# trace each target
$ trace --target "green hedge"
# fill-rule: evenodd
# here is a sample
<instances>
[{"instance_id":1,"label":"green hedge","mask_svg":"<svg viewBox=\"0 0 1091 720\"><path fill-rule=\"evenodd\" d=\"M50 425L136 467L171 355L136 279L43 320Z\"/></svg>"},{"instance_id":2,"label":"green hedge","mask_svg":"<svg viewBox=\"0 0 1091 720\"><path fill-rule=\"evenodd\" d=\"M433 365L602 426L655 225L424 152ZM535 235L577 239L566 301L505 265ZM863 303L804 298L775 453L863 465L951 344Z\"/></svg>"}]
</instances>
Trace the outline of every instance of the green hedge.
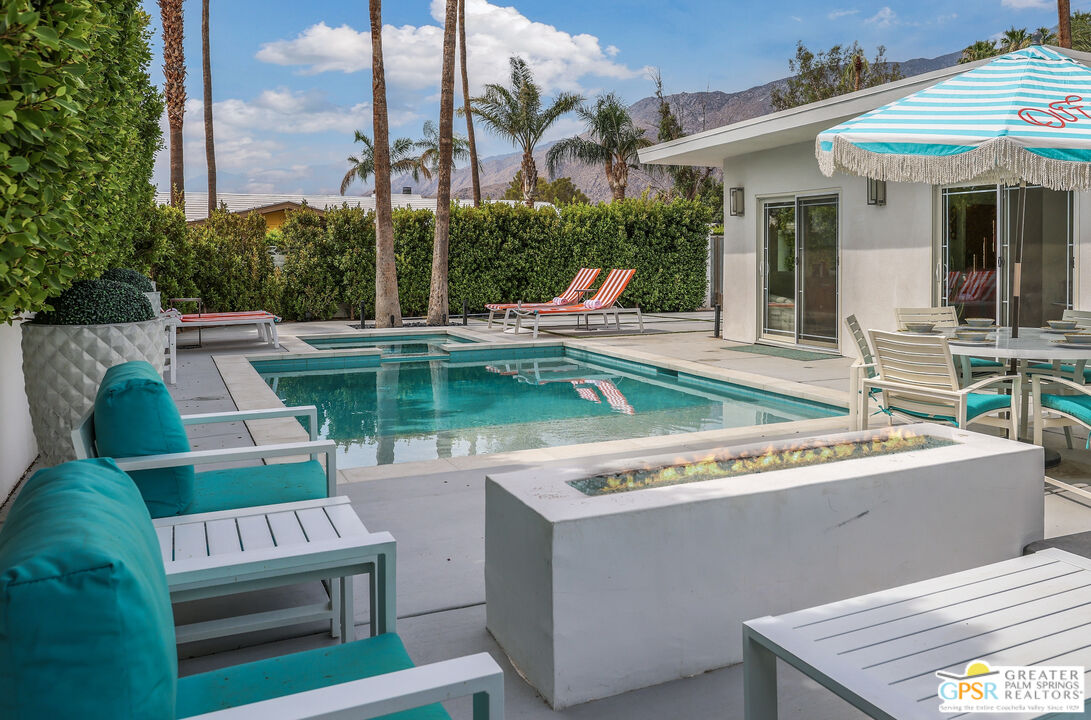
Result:
<instances>
[{"instance_id":1,"label":"green hedge","mask_svg":"<svg viewBox=\"0 0 1091 720\"><path fill-rule=\"evenodd\" d=\"M668 204L653 200L633 199L607 204L535 209L498 203L452 209L449 273L451 314L460 313L464 299L472 312L481 312L487 302L548 300L566 287L579 267L603 267L600 283L610 268L635 268L637 272L621 301L653 312L693 310L703 302L706 286L708 208L699 203L677 200ZM290 319L328 319L347 309L354 317L362 300L371 314L374 303L374 215L345 206L319 214L303 211L292 213L277 241L286 258L285 266L275 273L264 247L264 222L257 214L246 218L217 211L207 225L190 227L184 241L169 240L153 273L165 297L200 295L210 311L264 308ZM395 248L402 313L409 317L427 313L434 217L429 210L394 210Z\"/></svg>"},{"instance_id":2,"label":"green hedge","mask_svg":"<svg viewBox=\"0 0 1091 720\"><path fill-rule=\"evenodd\" d=\"M163 101L146 73L150 60L148 19L138 0L99 2L92 0L8 0L0 13L0 322L11 321L19 312L38 310L78 279L93 277L115 264L141 266L147 249L137 243L154 194L150 181L154 155L161 143L159 124Z\"/></svg>"}]
</instances>

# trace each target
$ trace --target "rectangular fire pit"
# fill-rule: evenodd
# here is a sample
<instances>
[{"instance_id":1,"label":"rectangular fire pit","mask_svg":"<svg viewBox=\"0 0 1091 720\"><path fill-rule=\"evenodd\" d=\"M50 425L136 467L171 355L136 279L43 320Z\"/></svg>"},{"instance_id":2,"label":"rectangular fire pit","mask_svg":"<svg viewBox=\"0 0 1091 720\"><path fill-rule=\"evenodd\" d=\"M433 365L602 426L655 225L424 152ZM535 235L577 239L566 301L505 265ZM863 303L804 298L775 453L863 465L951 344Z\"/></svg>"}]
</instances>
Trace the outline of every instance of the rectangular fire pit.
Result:
<instances>
[{"instance_id":1,"label":"rectangular fire pit","mask_svg":"<svg viewBox=\"0 0 1091 720\"><path fill-rule=\"evenodd\" d=\"M735 448L720 452L654 457L582 467L547 467L486 478L486 565L487 626L520 671L557 709L741 662L741 621L795 610L1018 556L1024 545L1043 536L1042 450L1038 447L932 424L899 427L910 434L898 439L881 430Z\"/></svg>"}]
</instances>

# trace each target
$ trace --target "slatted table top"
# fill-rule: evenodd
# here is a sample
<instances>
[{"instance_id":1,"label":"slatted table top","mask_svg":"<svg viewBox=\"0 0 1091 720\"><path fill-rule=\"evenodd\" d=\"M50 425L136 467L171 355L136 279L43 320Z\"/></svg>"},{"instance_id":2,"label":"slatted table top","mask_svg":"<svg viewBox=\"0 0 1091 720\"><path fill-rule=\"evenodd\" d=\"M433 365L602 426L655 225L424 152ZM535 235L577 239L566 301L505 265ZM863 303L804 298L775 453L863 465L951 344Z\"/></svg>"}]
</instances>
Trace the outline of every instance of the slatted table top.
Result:
<instances>
[{"instance_id":1,"label":"slatted table top","mask_svg":"<svg viewBox=\"0 0 1091 720\"><path fill-rule=\"evenodd\" d=\"M376 537L365 528L346 496L234 510L154 519L154 523L167 576L171 580L181 574L208 573L220 568L238 573L248 562L262 568L272 564L291 565L293 561L313 562L317 555L327 555L332 559L373 543Z\"/></svg>"},{"instance_id":2,"label":"slatted table top","mask_svg":"<svg viewBox=\"0 0 1091 720\"><path fill-rule=\"evenodd\" d=\"M969 662L980 659L992 666L1038 665L1078 665L1091 672L1091 560L1051 548L1028 556L793 613L749 621L745 624L777 654L865 710L867 705L897 719L959 717L939 712L937 670L961 675ZM1035 715L1004 714L1005 720L1039 717ZM976 713L969 718L987 717Z\"/></svg>"}]
</instances>

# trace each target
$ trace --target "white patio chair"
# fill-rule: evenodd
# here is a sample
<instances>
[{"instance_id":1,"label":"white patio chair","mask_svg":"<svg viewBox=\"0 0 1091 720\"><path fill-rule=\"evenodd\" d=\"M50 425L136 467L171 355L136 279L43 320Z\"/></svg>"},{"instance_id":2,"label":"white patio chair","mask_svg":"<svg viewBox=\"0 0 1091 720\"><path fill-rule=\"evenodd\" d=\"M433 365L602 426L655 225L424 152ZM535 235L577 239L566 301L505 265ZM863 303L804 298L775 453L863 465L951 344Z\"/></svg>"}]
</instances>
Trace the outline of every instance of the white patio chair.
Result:
<instances>
[{"instance_id":1,"label":"white patio chair","mask_svg":"<svg viewBox=\"0 0 1091 720\"><path fill-rule=\"evenodd\" d=\"M913 418L950 423L964 429L970 422L1006 428L1012 437L1018 437L1019 398L1021 393L1021 375L992 376L961 388L946 337L868 330L878 367L878 376L862 379L863 389L876 388L882 391L882 404L888 414L896 412ZM978 392L984 388L1008 386L1012 394ZM992 416L1005 413L1009 416L1005 419Z\"/></svg>"},{"instance_id":2,"label":"white patio chair","mask_svg":"<svg viewBox=\"0 0 1091 720\"><path fill-rule=\"evenodd\" d=\"M938 329L952 329L960 326L955 306L938 306L921 308L896 308L895 313L898 329L902 331L906 330L905 322L932 322ZM985 358L961 355L956 359L962 378L962 385L970 385L975 378L986 377L993 375L1003 370L1003 363Z\"/></svg>"},{"instance_id":3,"label":"white patio chair","mask_svg":"<svg viewBox=\"0 0 1091 720\"><path fill-rule=\"evenodd\" d=\"M859 357L850 368L850 377L849 430L856 430L866 429L868 422L869 399L876 389L865 390L863 380L875 377L877 373L877 365L866 336L854 314L848 316L845 321L850 334L855 341Z\"/></svg>"}]
</instances>

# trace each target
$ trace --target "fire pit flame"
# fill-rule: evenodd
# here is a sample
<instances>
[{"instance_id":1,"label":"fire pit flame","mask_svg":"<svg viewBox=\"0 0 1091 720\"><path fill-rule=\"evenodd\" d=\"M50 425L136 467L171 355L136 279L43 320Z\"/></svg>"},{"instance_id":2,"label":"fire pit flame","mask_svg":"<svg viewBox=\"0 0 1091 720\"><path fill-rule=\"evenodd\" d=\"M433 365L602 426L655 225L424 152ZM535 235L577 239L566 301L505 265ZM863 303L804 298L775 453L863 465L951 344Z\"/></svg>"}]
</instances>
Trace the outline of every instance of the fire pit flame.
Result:
<instances>
[{"instance_id":1,"label":"fire pit flame","mask_svg":"<svg viewBox=\"0 0 1091 720\"><path fill-rule=\"evenodd\" d=\"M778 470L879 455L883 455L954 444L950 441L901 428L893 427L876 431L872 437L859 440L832 442L819 438L807 438L785 446L768 445L763 451L753 454L747 452L712 454L700 459L677 458L668 466L649 466L625 472L570 481L570 485L588 495L600 495Z\"/></svg>"}]
</instances>

